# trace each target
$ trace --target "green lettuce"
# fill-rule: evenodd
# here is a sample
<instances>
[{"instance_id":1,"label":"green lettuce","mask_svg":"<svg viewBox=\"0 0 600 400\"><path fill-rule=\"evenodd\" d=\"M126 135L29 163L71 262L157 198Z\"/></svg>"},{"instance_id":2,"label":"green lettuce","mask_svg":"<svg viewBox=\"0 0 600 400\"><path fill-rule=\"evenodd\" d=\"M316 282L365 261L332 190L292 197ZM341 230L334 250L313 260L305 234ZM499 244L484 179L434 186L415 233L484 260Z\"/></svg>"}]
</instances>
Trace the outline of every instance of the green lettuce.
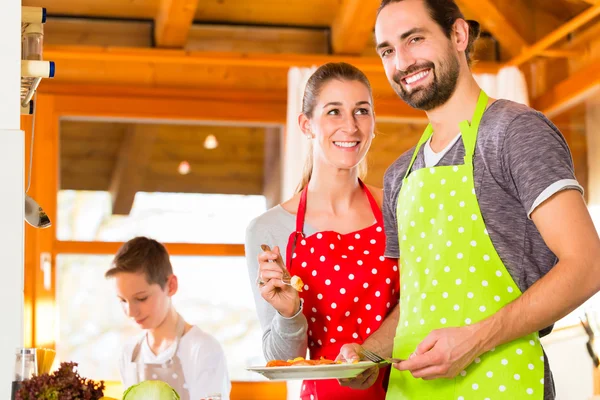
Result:
<instances>
[{"instance_id":1,"label":"green lettuce","mask_svg":"<svg viewBox=\"0 0 600 400\"><path fill-rule=\"evenodd\" d=\"M180 400L179 394L168 384L164 382L155 380L149 380L137 384L130 387L124 392L122 400Z\"/></svg>"}]
</instances>

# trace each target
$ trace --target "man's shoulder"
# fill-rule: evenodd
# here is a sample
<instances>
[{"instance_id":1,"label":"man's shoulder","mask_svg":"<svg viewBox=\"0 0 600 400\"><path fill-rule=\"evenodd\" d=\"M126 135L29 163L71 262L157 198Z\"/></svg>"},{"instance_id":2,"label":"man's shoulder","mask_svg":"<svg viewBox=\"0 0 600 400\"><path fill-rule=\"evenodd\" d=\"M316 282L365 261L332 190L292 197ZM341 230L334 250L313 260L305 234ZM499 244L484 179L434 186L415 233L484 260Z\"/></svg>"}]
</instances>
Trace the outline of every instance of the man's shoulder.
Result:
<instances>
[{"instance_id":1,"label":"man's shoulder","mask_svg":"<svg viewBox=\"0 0 600 400\"><path fill-rule=\"evenodd\" d=\"M511 130L517 129L521 126L528 126L538 124L554 126L544 114L524 104L514 102L509 100L499 99L494 102L488 109L481 120L480 133L489 136L504 136L510 134Z\"/></svg>"},{"instance_id":2,"label":"man's shoulder","mask_svg":"<svg viewBox=\"0 0 600 400\"><path fill-rule=\"evenodd\" d=\"M399 156L387 169L384 175L384 190L389 190L396 186L400 184L408 168L414 152L416 148L416 145L411 148Z\"/></svg>"},{"instance_id":3,"label":"man's shoulder","mask_svg":"<svg viewBox=\"0 0 600 400\"><path fill-rule=\"evenodd\" d=\"M478 135L478 149L493 159L497 159L502 154L509 152L515 155L523 156L539 148L540 143L554 143L558 141L566 145L564 137L558 128L542 113L523 104L505 100L497 100L490 107L482 119Z\"/></svg>"}]
</instances>

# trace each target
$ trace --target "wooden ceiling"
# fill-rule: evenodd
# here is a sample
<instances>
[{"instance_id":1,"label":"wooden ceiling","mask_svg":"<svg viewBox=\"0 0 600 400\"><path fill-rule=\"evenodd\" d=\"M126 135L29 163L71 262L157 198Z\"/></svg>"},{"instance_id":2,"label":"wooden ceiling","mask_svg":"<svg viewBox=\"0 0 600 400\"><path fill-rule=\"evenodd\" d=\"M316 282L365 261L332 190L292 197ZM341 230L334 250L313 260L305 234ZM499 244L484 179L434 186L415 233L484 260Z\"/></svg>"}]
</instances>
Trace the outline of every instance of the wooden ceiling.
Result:
<instances>
[{"instance_id":1,"label":"wooden ceiling","mask_svg":"<svg viewBox=\"0 0 600 400\"><path fill-rule=\"evenodd\" d=\"M379 186L386 167L414 142L423 125L425 115L404 105L390 88L374 49L372 32L378 0L91 0L23 0L23 5L46 7L49 16L45 28L44 58L57 62L57 78L43 81L39 91L75 94L83 91L101 96L192 98L216 103L219 110L227 109L228 102L234 105L231 120L210 119L211 110L199 110L199 125L161 125L71 121L61 122L61 187L67 189L110 190L115 194L115 212L127 213L136 190L198 191L209 193L277 193L277 188L268 187L267 165L277 165L277 159L272 155L280 140L279 128L286 120L287 79L289 67L308 67L330 61L347 61L364 70L373 85L380 134L374 142L370 158L369 182ZM600 86L600 45L596 39L600 31L600 1L588 0L457 0L467 19L480 20L484 33L476 48L474 73L493 72L506 65L518 65L527 77L532 106L554 118L572 147L579 175L585 162L585 102ZM221 145L211 152L204 149L201 141L209 133L216 134ZM184 159L193 164L190 175L178 175L176 166ZM261 116L257 121L257 107Z\"/></svg>"},{"instance_id":2,"label":"wooden ceiling","mask_svg":"<svg viewBox=\"0 0 600 400\"><path fill-rule=\"evenodd\" d=\"M247 194L260 195L269 192L270 178L275 178L282 133L279 128L233 127L202 125L177 125L67 120L60 123L60 190L79 190L110 191L113 199L113 214L129 214L136 191L153 192ZM400 124L380 123L368 157L367 183L381 187L385 170L400 154L413 146L425 126L421 124ZM208 135L215 135L219 145L214 149L206 149L203 144ZM179 174L179 164L186 160L191 167L188 174Z\"/></svg>"},{"instance_id":3,"label":"wooden ceiling","mask_svg":"<svg viewBox=\"0 0 600 400\"><path fill-rule=\"evenodd\" d=\"M189 125L174 125L72 121L62 121L60 127L60 189L110 191L113 198L113 213L118 214L129 214L136 191L155 192L218 193L227 194L262 194L267 134L271 134L269 129L259 128ZM206 149L203 144L208 135L215 135L219 145L214 149ZM178 169L182 161L187 161L190 166L189 174L179 174Z\"/></svg>"}]
</instances>

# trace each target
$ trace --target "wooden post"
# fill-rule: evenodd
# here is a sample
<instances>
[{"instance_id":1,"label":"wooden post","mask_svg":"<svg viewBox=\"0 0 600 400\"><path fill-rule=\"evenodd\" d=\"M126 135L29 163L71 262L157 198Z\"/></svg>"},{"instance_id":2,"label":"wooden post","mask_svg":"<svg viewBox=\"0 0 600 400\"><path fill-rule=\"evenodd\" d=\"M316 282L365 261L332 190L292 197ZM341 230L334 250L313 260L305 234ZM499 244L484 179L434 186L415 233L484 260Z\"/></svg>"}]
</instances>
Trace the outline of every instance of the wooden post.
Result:
<instances>
[{"instance_id":1,"label":"wooden post","mask_svg":"<svg viewBox=\"0 0 600 400\"><path fill-rule=\"evenodd\" d=\"M587 155L588 171L588 185L587 189L588 195L588 204L591 206L600 207L600 134L597 129L600 123L600 101L595 97L589 99L587 103L586 122Z\"/></svg>"},{"instance_id":2,"label":"wooden post","mask_svg":"<svg viewBox=\"0 0 600 400\"><path fill-rule=\"evenodd\" d=\"M272 208L281 202L282 173L281 156L283 150L282 143L282 130L280 127L266 128L265 138L264 157L264 170L263 193L267 201L267 208Z\"/></svg>"}]
</instances>

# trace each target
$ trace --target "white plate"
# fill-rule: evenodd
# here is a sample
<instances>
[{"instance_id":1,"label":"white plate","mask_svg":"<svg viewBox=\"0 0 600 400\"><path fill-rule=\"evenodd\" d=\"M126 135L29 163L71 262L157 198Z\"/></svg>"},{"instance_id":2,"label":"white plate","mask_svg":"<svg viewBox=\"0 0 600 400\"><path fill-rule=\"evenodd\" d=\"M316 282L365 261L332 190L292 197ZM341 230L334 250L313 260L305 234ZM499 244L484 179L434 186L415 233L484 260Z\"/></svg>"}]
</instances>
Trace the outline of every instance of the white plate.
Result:
<instances>
[{"instance_id":1,"label":"white plate","mask_svg":"<svg viewBox=\"0 0 600 400\"><path fill-rule=\"evenodd\" d=\"M307 379L314 380L352 378L369 368L375 365L372 361L362 361L357 363L339 364L332 364L312 366L293 366L271 367L249 367L247 370L259 373L271 380L302 380Z\"/></svg>"}]
</instances>

